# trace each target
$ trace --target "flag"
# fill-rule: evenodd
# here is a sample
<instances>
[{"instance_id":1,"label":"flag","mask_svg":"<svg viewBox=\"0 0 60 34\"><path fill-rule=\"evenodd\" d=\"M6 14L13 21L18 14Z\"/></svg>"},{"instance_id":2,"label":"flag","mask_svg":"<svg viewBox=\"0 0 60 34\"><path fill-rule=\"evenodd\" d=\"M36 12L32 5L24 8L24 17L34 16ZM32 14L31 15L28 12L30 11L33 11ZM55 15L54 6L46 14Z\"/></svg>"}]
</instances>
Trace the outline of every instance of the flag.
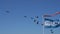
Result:
<instances>
[{"instance_id":1,"label":"flag","mask_svg":"<svg viewBox=\"0 0 60 34\"><path fill-rule=\"evenodd\" d=\"M56 12L56 14L60 14L60 12Z\"/></svg>"},{"instance_id":2,"label":"flag","mask_svg":"<svg viewBox=\"0 0 60 34\"><path fill-rule=\"evenodd\" d=\"M50 15L43 15L43 17L53 17Z\"/></svg>"},{"instance_id":3,"label":"flag","mask_svg":"<svg viewBox=\"0 0 60 34\"><path fill-rule=\"evenodd\" d=\"M52 16L56 16L56 15L60 14L60 12L56 12L55 14L52 14Z\"/></svg>"},{"instance_id":4,"label":"flag","mask_svg":"<svg viewBox=\"0 0 60 34\"><path fill-rule=\"evenodd\" d=\"M45 22L44 23L45 23L45 26L46 28L56 28L60 26L60 22L58 22L58 20L52 20L52 19L44 18L44 20ZM57 22L56 22L57 21Z\"/></svg>"},{"instance_id":5,"label":"flag","mask_svg":"<svg viewBox=\"0 0 60 34\"><path fill-rule=\"evenodd\" d=\"M43 19L46 21L48 21L53 22L54 20L46 18Z\"/></svg>"}]
</instances>

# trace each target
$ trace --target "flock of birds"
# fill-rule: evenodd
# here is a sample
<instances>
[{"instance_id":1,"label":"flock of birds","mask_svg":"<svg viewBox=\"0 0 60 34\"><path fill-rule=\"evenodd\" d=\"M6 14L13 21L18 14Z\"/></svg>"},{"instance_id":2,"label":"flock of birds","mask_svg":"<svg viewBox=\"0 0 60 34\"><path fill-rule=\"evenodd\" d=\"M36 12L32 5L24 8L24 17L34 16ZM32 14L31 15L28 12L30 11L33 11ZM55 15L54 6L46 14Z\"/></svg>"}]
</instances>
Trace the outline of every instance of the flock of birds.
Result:
<instances>
[{"instance_id":1,"label":"flock of birds","mask_svg":"<svg viewBox=\"0 0 60 34\"><path fill-rule=\"evenodd\" d=\"M39 21L37 20L39 17L40 16L36 16L34 17L30 17L33 21L34 23L39 24ZM24 16L24 18L27 18L27 16Z\"/></svg>"}]
</instances>

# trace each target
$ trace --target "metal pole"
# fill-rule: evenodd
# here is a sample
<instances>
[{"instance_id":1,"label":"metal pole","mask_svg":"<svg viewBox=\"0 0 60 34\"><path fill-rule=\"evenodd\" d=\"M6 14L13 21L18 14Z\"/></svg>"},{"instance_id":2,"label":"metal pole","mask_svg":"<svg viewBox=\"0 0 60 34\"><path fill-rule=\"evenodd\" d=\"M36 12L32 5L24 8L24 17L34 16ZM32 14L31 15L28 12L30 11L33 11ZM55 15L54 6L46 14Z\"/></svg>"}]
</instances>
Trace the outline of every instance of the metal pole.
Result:
<instances>
[{"instance_id":1,"label":"metal pole","mask_svg":"<svg viewBox=\"0 0 60 34\"><path fill-rule=\"evenodd\" d=\"M44 24L43 26L43 34L44 34Z\"/></svg>"},{"instance_id":2,"label":"metal pole","mask_svg":"<svg viewBox=\"0 0 60 34\"><path fill-rule=\"evenodd\" d=\"M43 34L44 34L44 18L43 20ZM43 16L42 17L43 19Z\"/></svg>"}]
</instances>

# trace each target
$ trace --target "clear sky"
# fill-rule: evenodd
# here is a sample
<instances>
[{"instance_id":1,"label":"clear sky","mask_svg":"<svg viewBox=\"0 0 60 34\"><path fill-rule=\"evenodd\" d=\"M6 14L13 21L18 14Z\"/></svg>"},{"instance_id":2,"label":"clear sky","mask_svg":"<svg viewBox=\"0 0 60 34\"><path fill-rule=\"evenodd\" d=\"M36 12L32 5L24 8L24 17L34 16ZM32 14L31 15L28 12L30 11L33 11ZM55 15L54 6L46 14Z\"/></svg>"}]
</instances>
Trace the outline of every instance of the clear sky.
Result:
<instances>
[{"instance_id":1,"label":"clear sky","mask_svg":"<svg viewBox=\"0 0 60 34\"><path fill-rule=\"evenodd\" d=\"M32 17L35 16L39 16L39 19L42 24L42 15L47 14L45 13L50 14L52 14L58 11L60 11L60 0L0 0L0 34L42 34L42 26L40 24L38 25L33 22L29 17L31 17L32 15ZM56 28L55 31L55 33L53 34L60 34L60 28ZM50 33L49 29L46 29L45 27L45 34L49 34ZM9 11L11 12L8 14L7 14L4 12L8 10ZM26 19L22 16L27 15L28 17L27 19ZM57 17L56 16L56 18L57 18Z\"/></svg>"}]
</instances>

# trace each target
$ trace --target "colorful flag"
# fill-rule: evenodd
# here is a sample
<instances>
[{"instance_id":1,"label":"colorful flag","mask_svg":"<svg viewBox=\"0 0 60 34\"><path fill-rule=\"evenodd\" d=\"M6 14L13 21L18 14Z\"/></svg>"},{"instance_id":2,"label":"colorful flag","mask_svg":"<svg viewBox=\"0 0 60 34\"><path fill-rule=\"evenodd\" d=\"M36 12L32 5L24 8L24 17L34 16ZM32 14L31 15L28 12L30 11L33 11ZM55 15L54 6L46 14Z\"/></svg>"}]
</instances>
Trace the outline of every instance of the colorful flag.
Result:
<instances>
[{"instance_id":1,"label":"colorful flag","mask_svg":"<svg viewBox=\"0 0 60 34\"><path fill-rule=\"evenodd\" d=\"M56 12L56 14L60 14L60 12Z\"/></svg>"},{"instance_id":2,"label":"colorful flag","mask_svg":"<svg viewBox=\"0 0 60 34\"><path fill-rule=\"evenodd\" d=\"M60 12L56 12L56 13L51 15L51 16L55 16L59 14L60 14Z\"/></svg>"}]
</instances>

